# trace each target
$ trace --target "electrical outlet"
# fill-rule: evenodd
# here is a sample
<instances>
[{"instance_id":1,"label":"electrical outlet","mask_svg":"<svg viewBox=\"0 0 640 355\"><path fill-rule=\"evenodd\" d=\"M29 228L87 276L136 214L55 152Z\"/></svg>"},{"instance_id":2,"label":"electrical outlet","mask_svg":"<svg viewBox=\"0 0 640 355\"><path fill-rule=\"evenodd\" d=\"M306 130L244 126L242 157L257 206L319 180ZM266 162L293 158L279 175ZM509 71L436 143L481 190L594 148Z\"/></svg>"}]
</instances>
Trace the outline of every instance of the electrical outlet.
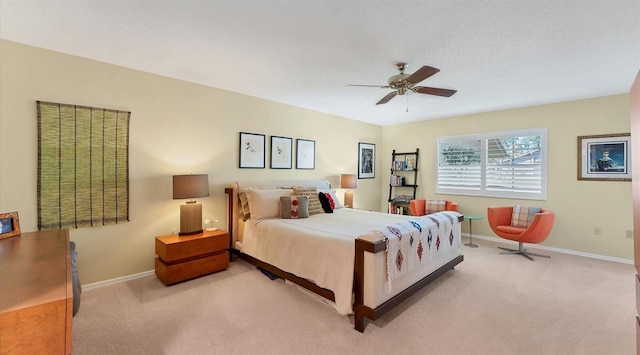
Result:
<instances>
[{"instance_id":1,"label":"electrical outlet","mask_svg":"<svg viewBox=\"0 0 640 355\"><path fill-rule=\"evenodd\" d=\"M625 234L625 238L630 239L634 239L633 231L631 230L626 230Z\"/></svg>"},{"instance_id":2,"label":"electrical outlet","mask_svg":"<svg viewBox=\"0 0 640 355\"><path fill-rule=\"evenodd\" d=\"M601 235L601 227L594 227L594 235Z\"/></svg>"}]
</instances>

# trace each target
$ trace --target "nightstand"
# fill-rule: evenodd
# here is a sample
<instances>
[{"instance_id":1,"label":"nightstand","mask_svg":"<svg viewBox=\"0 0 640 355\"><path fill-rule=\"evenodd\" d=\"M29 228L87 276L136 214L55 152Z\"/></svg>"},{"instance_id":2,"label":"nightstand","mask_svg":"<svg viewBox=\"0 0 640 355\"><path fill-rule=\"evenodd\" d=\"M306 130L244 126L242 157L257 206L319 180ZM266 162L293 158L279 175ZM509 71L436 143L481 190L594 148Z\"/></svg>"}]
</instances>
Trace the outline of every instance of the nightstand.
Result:
<instances>
[{"instance_id":1,"label":"nightstand","mask_svg":"<svg viewBox=\"0 0 640 355\"><path fill-rule=\"evenodd\" d=\"M229 236L228 232L217 230L215 231L205 231L199 234L184 236L175 234L156 237L155 246L155 251L158 256L155 260L155 272L159 279L166 285L170 285L229 268Z\"/></svg>"}]
</instances>

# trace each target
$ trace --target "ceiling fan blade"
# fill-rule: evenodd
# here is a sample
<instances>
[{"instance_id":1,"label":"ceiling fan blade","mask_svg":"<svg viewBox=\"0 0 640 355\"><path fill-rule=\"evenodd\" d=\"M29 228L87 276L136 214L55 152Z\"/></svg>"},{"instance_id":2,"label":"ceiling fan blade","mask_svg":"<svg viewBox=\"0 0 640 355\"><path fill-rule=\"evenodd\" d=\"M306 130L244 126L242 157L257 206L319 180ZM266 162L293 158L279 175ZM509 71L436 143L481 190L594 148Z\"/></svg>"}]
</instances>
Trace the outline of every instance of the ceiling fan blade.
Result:
<instances>
[{"instance_id":1,"label":"ceiling fan blade","mask_svg":"<svg viewBox=\"0 0 640 355\"><path fill-rule=\"evenodd\" d=\"M416 84L437 73L441 70L428 66L424 66L418 70L405 79L407 80L406 81L413 84Z\"/></svg>"},{"instance_id":2,"label":"ceiling fan blade","mask_svg":"<svg viewBox=\"0 0 640 355\"><path fill-rule=\"evenodd\" d=\"M397 95L397 91L394 91L388 94L375 104L377 105L384 104L388 102Z\"/></svg>"},{"instance_id":3,"label":"ceiling fan blade","mask_svg":"<svg viewBox=\"0 0 640 355\"><path fill-rule=\"evenodd\" d=\"M386 85L387 86L375 85L363 85L353 84L349 84L345 86L365 87L369 87L384 88L390 88L390 86Z\"/></svg>"},{"instance_id":4,"label":"ceiling fan blade","mask_svg":"<svg viewBox=\"0 0 640 355\"><path fill-rule=\"evenodd\" d=\"M411 90L417 93L435 95L440 96L449 97L456 93L458 91L456 90L445 89L439 88L427 87L417 86L419 87L415 87Z\"/></svg>"}]
</instances>

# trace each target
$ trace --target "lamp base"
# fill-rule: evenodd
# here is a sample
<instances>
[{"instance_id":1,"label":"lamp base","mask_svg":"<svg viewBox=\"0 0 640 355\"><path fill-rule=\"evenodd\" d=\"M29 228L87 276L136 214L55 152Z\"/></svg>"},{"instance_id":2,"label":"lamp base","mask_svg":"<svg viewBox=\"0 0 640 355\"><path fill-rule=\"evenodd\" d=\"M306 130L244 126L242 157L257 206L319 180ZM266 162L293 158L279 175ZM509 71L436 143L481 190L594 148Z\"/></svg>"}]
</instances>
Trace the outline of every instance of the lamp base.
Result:
<instances>
[{"instance_id":1,"label":"lamp base","mask_svg":"<svg viewBox=\"0 0 640 355\"><path fill-rule=\"evenodd\" d=\"M180 229L179 236L198 234L203 232L202 223L202 205L199 203L188 203L180 206Z\"/></svg>"},{"instance_id":2,"label":"lamp base","mask_svg":"<svg viewBox=\"0 0 640 355\"><path fill-rule=\"evenodd\" d=\"M344 203L345 207L349 208L353 208L353 191L348 190L350 191L345 191L344 198Z\"/></svg>"}]
</instances>

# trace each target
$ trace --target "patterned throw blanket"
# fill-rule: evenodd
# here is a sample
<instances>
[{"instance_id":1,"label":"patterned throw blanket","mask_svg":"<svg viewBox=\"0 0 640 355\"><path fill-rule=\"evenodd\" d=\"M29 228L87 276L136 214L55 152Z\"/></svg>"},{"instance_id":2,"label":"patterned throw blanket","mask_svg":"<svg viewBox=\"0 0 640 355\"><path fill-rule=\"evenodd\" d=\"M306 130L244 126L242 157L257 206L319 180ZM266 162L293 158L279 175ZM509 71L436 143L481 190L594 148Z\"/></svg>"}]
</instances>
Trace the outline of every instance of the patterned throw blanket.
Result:
<instances>
[{"instance_id":1,"label":"patterned throw blanket","mask_svg":"<svg viewBox=\"0 0 640 355\"><path fill-rule=\"evenodd\" d=\"M426 215L404 222L395 223L381 228L376 231L386 237L387 249L387 274L389 290L390 292L392 280L402 276L413 270L429 263L431 259L442 253L450 251L453 247L455 240L460 238L460 228L454 228L458 222L459 212L444 211Z\"/></svg>"}]
</instances>

